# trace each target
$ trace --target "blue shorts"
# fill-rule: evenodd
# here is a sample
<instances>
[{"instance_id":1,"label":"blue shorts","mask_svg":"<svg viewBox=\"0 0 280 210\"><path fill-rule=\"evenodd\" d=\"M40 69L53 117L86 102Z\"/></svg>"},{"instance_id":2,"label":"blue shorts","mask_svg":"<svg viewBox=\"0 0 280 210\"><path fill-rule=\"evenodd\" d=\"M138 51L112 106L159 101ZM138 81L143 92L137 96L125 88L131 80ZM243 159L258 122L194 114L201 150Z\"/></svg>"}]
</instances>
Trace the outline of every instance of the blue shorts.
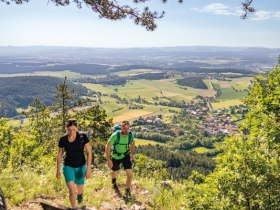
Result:
<instances>
[{"instance_id":1,"label":"blue shorts","mask_svg":"<svg viewBox=\"0 0 280 210\"><path fill-rule=\"evenodd\" d=\"M76 168L70 166L64 165L63 168L63 172L65 179L66 183L72 181L76 184L79 185L83 185L85 181L86 164L80 167Z\"/></svg>"}]
</instances>

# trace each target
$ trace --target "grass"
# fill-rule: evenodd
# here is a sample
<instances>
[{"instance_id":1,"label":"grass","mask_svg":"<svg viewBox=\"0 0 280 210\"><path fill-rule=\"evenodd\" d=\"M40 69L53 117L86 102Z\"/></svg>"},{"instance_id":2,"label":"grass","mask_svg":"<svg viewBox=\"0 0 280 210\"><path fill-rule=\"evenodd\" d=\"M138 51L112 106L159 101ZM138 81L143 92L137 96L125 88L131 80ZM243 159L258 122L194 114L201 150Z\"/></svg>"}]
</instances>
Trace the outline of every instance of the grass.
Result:
<instances>
[{"instance_id":1,"label":"grass","mask_svg":"<svg viewBox=\"0 0 280 210\"><path fill-rule=\"evenodd\" d=\"M67 70L64 71L39 71L31 73L26 73L8 74L0 74L0 77L8 77L25 76L49 76L53 77L64 78L65 76L70 79L77 79L77 77L82 77L84 76L79 73Z\"/></svg>"},{"instance_id":2,"label":"grass","mask_svg":"<svg viewBox=\"0 0 280 210\"><path fill-rule=\"evenodd\" d=\"M113 116L113 121L114 123L121 122L124 120L129 120L133 119L138 118L141 116L143 116L151 114L153 112L149 112L144 110L128 110L124 109L121 113L118 113L118 116L114 117Z\"/></svg>"},{"instance_id":3,"label":"grass","mask_svg":"<svg viewBox=\"0 0 280 210\"><path fill-rule=\"evenodd\" d=\"M203 147L198 147L194 148L191 150L200 154L207 153L209 150L210 152L210 149Z\"/></svg>"},{"instance_id":4,"label":"grass","mask_svg":"<svg viewBox=\"0 0 280 210\"><path fill-rule=\"evenodd\" d=\"M243 104L241 100L239 99L233 99L229 100L225 100L218 102L211 103L212 107L214 108L212 109L217 109L230 108L228 107L233 106Z\"/></svg>"},{"instance_id":5,"label":"grass","mask_svg":"<svg viewBox=\"0 0 280 210\"><path fill-rule=\"evenodd\" d=\"M214 142L214 147L215 147L214 149L210 149L203 147L197 147L192 149L192 151L196 152L197 153L202 154L213 151L213 150L218 149L225 143L223 142Z\"/></svg>"},{"instance_id":6,"label":"grass","mask_svg":"<svg viewBox=\"0 0 280 210\"><path fill-rule=\"evenodd\" d=\"M231 88L223 88L221 89L222 93L217 99L220 100L227 100L236 99L240 99L246 96L247 94L247 92L245 91L237 92L232 89L234 88L229 87Z\"/></svg>"},{"instance_id":7,"label":"grass","mask_svg":"<svg viewBox=\"0 0 280 210\"><path fill-rule=\"evenodd\" d=\"M76 78L83 76L79 73L67 70L64 71L42 71L34 72L34 75L39 76L49 76L62 78L66 77L70 79L78 79Z\"/></svg>"},{"instance_id":8,"label":"grass","mask_svg":"<svg viewBox=\"0 0 280 210\"><path fill-rule=\"evenodd\" d=\"M136 146L151 145L159 145L164 146L165 144L164 143L156 142L154 141L141 139L135 138L135 144Z\"/></svg>"},{"instance_id":9,"label":"grass","mask_svg":"<svg viewBox=\"0 0 280 210\"><path fill-rule=\"evenodd\" d=\"M230 106L243 104L240 99L247 95L247 91L240 91L236 92L232 87L239 87L235 89L244 90L244 88L248 87L251 77L244 77L242 78L237 78L230 81L205 80L206 85L208 86L208 90L201 90L197 89L189 88L187 90L177 84L175 80L171 79L161 80L155 80L151 81L147 80L138 80L132 81L123 86L109 86L105 87L101 85L85 83L84 86L93 90L101 92L105 94L116 94L123 98L131 99L140 96L152 102L155 100L153 98L157 96L159 97L164 96L170 98L174 100L183 100L188 101L193 100L194 97L198 95L207 96L213 96L215 92L210 82L212 82L215 87L221 89L222 94L217 98L221 102L211 103L214 109L228 108ZM131 112L127 109L124 109L118 112L112 113L112 110L119 108L122 105L114 105L114 99L109 99L112 97L108 96L103 100L108 101L109 105L104 105L104 109L110 113L111 113L113 117L117 117L131 119L133 118L130 113L126 114L126 111ZM150 105L145 105L143 110L154 113L164 113L173 108L165 107L161 107ZM141 116L141 114L136 114L136 117ZM113 91L117 87L119 91ZM135 73L142 72L137 70ZM180 111L178 108L176 111Z\"/></svg>"},{"instance_id":10,"label":"grass","mask_svg":"<svg viewBox=\"0 0 280 210\"><path fill-rule=\"evenodd\" d=\"M213 87L210 80L203 80L203 81L206 85L209 90L212 90L213 88Z\"/></svg>"},{"instance_id":11,"label":"grass","mask_svg":"<svg viewBox=\"0 0 280 210\"><path fill-rule=\"evenodd\" d=\"M118 209L122 206L127 205L129 209L133 204L141 205L145 205L147 209L179 209L183 206L185 189L183 185L175 182L171 183L172 189L162 187L159 179L150 179L134 175L132 185L132 198L128 201L116 195L111 186L111 180L109 170L105 168L101 170L95 169L92 171L91 178L86 181L84 191L84 200L83 205L99 209L106 203L114 207L114 209ZM56 180L55 175L56 168L54 166L40 175L31 169L25 167L23 171L12 172L6 169L0 172L0 181L1 187L5 195L7 203L9 209L30 209L29 203L36 203L43 198L49 202L59 203L63 205L70 206L67 188L62 175L61 180ZM121 194L124 195L126 178L124 170L119 172L117 181ZM40 208L38 204L38 209Z\"/></svg>"},{"instance_id":12,"label":"grass","mask_svg":"<svg viewBox=\"0 0 280 210\"><path fill-rule=\"evenodd\" d=\"M243 78L233 79L230 84L231 84L231 86L240 91L246 90L250 85L252 80L253 82L254 78L250 77L245 77Z\"/></svg>"},{"instance_id":13,"label":"grass","mask_svg":"<svg viewBox=\"0 0 280 210\"><path fill-rule=\"evenodd\" d=\"M246 89L247 89L250 84L250 81L254 79L251 77L243 77L241 78L237 78L233 79L230 81L221 81L213 80L212 82L215 88L220 89L222 93L217 99L220 100L227 100L240 99L247 95ZM239 91L237 91L233 90L235 89Z\"/></svg>"},{"instance_id":14,"label":"grass","mask_svg":"<svg viewBox=\"0 0 280 210\"><path fill-rule=\"evenodd\" d=\"M120 76L129 76L141 74L146 73L161 73L161 71L160 70L144 69L134 69L136 70L125 71L121 71L114 73Z\"/></svg>"},{"instance_id":15,"label":"grass","mask_svg":"<svg viewBox=\"0 0 280 210\"><path fill-rule=\"evenodd\" d=\"M140 95L142 98L146 98L148 100L153 101L153 98L157 96L159 97L163 96L171 98L175 100L182 100L189 101L193 99L196 95L209 96L216 94L213 90L204 90L189 88L186 90L177 84L175 80L171 79L164 80L136 80L132 81L123 86L109 86L105 87L101 85L97 84L93 84L85 83L81 84L88 88L97 91L99 91L105 94L118 94L121 98L125 98L129 99L136 98ZM113 91L116 87L119 91Z\"/></svg>"}]
</instances>

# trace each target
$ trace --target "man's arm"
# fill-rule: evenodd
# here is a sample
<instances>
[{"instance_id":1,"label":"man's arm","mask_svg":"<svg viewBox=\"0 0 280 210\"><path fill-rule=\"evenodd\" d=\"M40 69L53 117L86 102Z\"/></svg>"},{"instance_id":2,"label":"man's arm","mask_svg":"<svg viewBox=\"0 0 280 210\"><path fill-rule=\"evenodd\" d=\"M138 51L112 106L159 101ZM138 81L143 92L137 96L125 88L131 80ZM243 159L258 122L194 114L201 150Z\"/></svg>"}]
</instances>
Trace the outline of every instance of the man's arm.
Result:
<instances>
[{"instance_id":1,"label":"man's arm","mask_svg":"<svg viewBox=\"0 0 280 210\"><path fill-rule=\"evenodd\" d=\"M111 169L113 165L111 158L111 146L113 146L109 143L107 143L106 146L106 152L105 150L107 162L109 168Z\"/></svg>"},{"instance_id":2,"label":"man's arm","mask_svg":"<svg viewBox=\"0 0 280 210\"><path fill-rule=\"evenodd\" d=\"M132 161L135 153L135 141L133 141L130 145L130 158Z\"/></svg>"}]
</instances>

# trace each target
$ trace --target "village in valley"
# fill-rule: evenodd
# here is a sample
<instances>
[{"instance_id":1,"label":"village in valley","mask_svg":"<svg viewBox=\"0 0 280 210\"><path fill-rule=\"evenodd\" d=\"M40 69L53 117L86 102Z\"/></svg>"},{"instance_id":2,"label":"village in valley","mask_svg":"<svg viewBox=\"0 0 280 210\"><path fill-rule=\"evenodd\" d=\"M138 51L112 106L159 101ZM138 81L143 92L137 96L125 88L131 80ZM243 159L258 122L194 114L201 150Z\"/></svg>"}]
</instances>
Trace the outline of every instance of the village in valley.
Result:
<instances>
[{"instance_id":1,"label":"village in valley","mask_svg":"<svg viewBox=\"0 0 280 210\"><path fill-rule=\"evenodd\" d=\"M239 122L244 119L245 114L248 112L247 107L243 105L233 106L228 109L219 109L215 110L211 108L211 104L208 101L212 98L206 97L200 97L200 102L191 101L190 103L186 103L179 114L183 115L187 118L190 118L192 122L195 122L205 137L209 137L217 135L226 136L232 134L236 134L239 127L238 121ZM134 119L133 127L139 137L145 138L146 135L139 135L139 133L157 133L164 134L176 137L184 135L184 131L180 123L165 123L162 114L157 116L141 117L135 121ZM173 116L170 118L176 118L177 113L173 113Z\"/></svg>"}]
</instances>

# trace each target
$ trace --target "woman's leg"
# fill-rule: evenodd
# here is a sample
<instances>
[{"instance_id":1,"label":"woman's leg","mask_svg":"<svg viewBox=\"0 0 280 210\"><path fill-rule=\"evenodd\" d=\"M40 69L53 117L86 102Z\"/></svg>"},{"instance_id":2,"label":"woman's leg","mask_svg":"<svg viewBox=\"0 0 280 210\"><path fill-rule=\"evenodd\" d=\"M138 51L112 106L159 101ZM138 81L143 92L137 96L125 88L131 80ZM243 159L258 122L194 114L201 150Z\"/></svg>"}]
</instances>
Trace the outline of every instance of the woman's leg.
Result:
<instances>
[{"instance_id":1,"label":"woman's leg","mask_svg":"<svg viewBox=\"0 0 280 210\"><path fill-rule=\"evenodd\" d=\"M82 203L83 199L83 197L84 185L77 185L77 201L78 203Z\"/></svg>"},{"instance_id":2,"label":"woman's leg","mask_svg":"<svg viewBox=\"0 0 280 210\"><path fill-rule=\"evenodd\" d=\"M69 198L72 208L75 208L76 206L76 187L74 182L72 181L71 181L67 183L67 185L69 193Z\"/></svg>"},{"instance_id":3,"label":"woman's leg","mask_svg":"<svg viewBox=\"0 0 280 210\"><path fill-rule=\"evenodd\" d=\"M81 167L76 170L75 177L75 183L77 187L77 199L78 203L82 203L83 199L84 185L85 179L86 165L85 165Z\"/></svg>"},{"instance_id":4,"label":"woman's leg","mask_svg":"<svg viewBox=\"0 0 280 210\"><path fill-rule=\"evenodd\" d=\"M63 166L63 172L67 186L69 193L69 198L72 208L76 207L76 187L74 182L75 180L75 169L69 166Z\"/></svg>"}]
</instances>

